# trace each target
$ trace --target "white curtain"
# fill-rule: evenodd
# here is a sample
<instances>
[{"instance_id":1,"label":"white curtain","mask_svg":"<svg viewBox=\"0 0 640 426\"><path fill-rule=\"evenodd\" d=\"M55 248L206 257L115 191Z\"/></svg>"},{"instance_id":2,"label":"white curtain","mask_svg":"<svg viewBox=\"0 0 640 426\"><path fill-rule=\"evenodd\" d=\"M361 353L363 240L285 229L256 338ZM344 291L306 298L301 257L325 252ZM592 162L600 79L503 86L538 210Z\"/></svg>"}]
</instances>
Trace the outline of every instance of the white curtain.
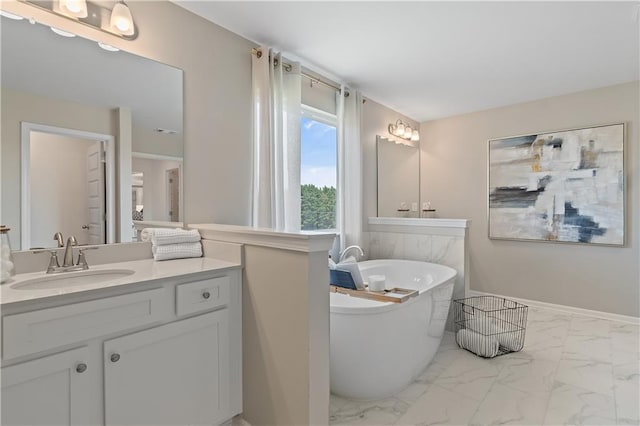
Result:
<instances>
[{"instance_id":1,"label":"white curtain","mask_svg":"<svg viewBox=\"0 0 640 426\"><path fill-rule=\"evenodd\" d=\"M350 245L362 245L362 200L363 196L362 183L362 157L360 135L362 112L362 97L360 92L342 86L338 97L337 109L338 121L338 228L340 236L340 251Z\"/></svg>"},{"instance_id":2,"label":"white curtain","mask_svg":"<svg viewBox=\"0 0 640 426\"><path fill-rule=\"evenodd\" d=\"M290 62L284 63L280 53L276 53L267 47L261 47L256 54L252 55L252 79L254 115L253 124L253 135L254 149L253 166L252 223L254 227L269 228L282 231L300 231L300 148L301 90L301 73L299 64Z\"/></svg>"}]
</instances>

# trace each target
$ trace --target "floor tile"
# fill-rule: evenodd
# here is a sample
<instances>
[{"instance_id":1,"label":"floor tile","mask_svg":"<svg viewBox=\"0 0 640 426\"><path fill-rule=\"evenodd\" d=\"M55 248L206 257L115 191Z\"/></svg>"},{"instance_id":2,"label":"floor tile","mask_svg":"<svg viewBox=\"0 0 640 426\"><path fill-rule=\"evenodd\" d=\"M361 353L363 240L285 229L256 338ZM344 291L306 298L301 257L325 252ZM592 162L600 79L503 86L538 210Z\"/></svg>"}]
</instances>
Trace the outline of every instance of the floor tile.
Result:
<instances>
[{"instance_id":1,"label":"floor tile","mask_svg":"<svg viewBox=\"0 0 640 426\"><path fill-rule=\"evenodd\" d=\"M468 423L480 402L455 393L436 385L432 385L429 390L419 398L396 423L396 425L414 425L418 426L439 425L463 425Z\"/></svg>"},{"instance_id":2,"label":"floor tile","mask_svg":"<svg viewBox=\"0 0 640 426\"><path fill-rule=\"evenodd\" d=\"M614 398L610 395L601 394L566 384L558 382L552 391L544 421L544 425L614 425L616 422L615 407Z\"/></svg>"},{"instance_id":3,"label":"floor tile","mask_svg":"<svg viewBox=\"0 0 640 426\"><path fill-rule=\"evenodd\" d=\"M410 404L414 402L428 390L429 384L424 383L417 381L412 383L406 388L394 396L400 400Z\"/></svg>"},{"instance_id":4,"label":"floor tile","mask_svg":"<svg viewBox=\"0 0 640 426\"><path fill-rule=\"evenodd\" d=\"M615 380L614 385L614 392L617 418L618 424L627 424L640 425L640 390L637 382L632 382L621 380Z\"/></svg>"},{"instance_id":5,"label":"floor tile","mask_svg":"<svg viewBox=\"0 0 640 426\"><path fill-rule=\"evenodd\" d=\"M576 315L572 317L569 329L569 334L576 335L581 335L598 336L609 337L611 330L611 321L590 317Z\"/></svg>"},{"instance_id":6,"label":"floor tile","mask_svg":"<svg viewBox=\"0 0 640 426\"><path fill-rule=\"evenodd\" d=\"M538 425L542 424L550 393L544 392L525 392L503 385L499 383L495 383L480 405L470 422L471 425Z\"/></svg>"},{"instance_id":7,"label":"floor tile","mask_svg":"<svg viewBox=\"0 0 640 426\"><path fill-rule=\"evenodd\" d=\"M468 397L481 401L490 388L500 372L498 367L490 360L481 358L461 349L462 354L433 382L442 387Z\"/></svg>"},{"instance_id":8,"label":"floor tile","mask_svg":"<svg viewBox=\"0 0 640 426\"><path fill-rule=\"evenodd\" d=\"M552 388L556 371L558 365L558 361L539 360L533 359L511 358L505 365L501 372L496 382L524 392L550 392Z\"/></svg>"},{"instance_id":9,"label":"floor tile","mask_svg":"<svg viewBox=\"0 0 640 426\"><path fill-rule=\"evenodd\" d=\"M609 337L593 335L570 335L566 338L563 353L563 358L568 359L593 360L608 362L611 362L612 357L611 350L611 342Z\"/></svg>"},{"instance_id":10,"label":"floor tile","mask_svg":"<svg viewBox=\"0 0 640 426\"><path fill-rule=\"evenodd\" d=\"M595 392L605 394L610 394L613 390L613 369L611 364L597 361L562 359L558 365L556 376L557 381Z\"/></svg>"},{"instance_id":11,"label":"floor tile","mask_svg":"<svg viewBox=\"0 0 640 426\"><path fill-rule=\"evenodd\" d=\"M367 425L371 426L380 425L393 425L398 419L402 415L406 412L409 406L406 402L401 401L396 398L388 398L380 401L349 401L333 413L330 414L330 421L332 425Z\"/></svg>"}]
</instances>

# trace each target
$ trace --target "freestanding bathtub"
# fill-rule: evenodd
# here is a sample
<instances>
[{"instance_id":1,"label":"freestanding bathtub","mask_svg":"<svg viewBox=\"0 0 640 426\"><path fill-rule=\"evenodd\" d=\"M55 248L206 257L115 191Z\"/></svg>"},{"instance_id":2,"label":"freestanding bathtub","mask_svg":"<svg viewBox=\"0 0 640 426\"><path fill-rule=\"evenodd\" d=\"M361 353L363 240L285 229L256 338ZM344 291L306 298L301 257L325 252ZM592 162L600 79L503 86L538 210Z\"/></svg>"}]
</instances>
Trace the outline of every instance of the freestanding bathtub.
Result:
<instances>
[{"instance_id":1,"label":"freestanding bathtub","mask_svg":"<svg viewBox=\"0 0 640 426\"><path fill-rule=\"evenodd\" d=\"M425 262L402 260L372 260L358 263L365 283L370 275L384 275L386 279L386 288L399 287L419 290L419 295L403 303L381 302L334 293L330 293L330 385L332 393L344 397L363 400L384 398L399 392L412 382L431 361L441 342L450 305L456 271L446 266Z\"/></svg>"}]
</instances>

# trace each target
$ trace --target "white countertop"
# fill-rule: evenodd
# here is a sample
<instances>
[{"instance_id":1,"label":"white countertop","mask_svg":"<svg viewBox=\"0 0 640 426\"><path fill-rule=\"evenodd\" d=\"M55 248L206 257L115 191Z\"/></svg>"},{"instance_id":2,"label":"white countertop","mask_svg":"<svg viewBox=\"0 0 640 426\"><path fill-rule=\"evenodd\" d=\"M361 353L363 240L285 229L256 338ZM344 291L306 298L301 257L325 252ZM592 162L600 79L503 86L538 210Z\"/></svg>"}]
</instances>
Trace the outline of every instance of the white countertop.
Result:
<instances>
[{"instance_id":1,"label":"white countertop","mask_svg":"<svg viewBox=\"0 0 640 426\"><path fill-rule=\"evenodd\" d=\"M133 274L108 281L71 286L62 288L40 289L15 289L11 286L31 279L52 276L44 271L32 273L18 274L0 286L0 305L8 305L8 304L80 293L94 290L110 288L168 278L196 274L211 271L222 271L241 267L241 264L209 258L192 258L156 262L152 259L148 259L91 266L89 271L112 270L134 270ZM58 276L73 276L74 272L54 274Z\"/></svg>"}]
</instances>

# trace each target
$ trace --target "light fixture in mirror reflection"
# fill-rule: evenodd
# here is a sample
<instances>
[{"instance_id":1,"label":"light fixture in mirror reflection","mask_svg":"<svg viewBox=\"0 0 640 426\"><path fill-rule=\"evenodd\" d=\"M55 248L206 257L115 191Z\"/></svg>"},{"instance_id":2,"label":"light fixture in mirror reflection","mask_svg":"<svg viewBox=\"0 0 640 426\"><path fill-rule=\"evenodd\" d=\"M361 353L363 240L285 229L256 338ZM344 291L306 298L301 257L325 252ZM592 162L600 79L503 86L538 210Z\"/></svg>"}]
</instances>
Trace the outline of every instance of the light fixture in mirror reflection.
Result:
<instances>
[{"instance_id":1,"label":"light fixture in mirror reflection","mask_svg":"<svg viewBox=\"0 0 640 426\"><path fill-rule=\"evenodd\" d=\"M78 37L61 37L42 24L31 25L28 21L2 18L0 32L2 119L1 130L2 191L1 216L4 224L13 229L14 248L55 247L54 232L61 231L65 238L73 234L81 244L90 244L133 241L134 217L142 217L141 227L147 221L182 222L183 126L183 73L179 69L125 52L101 50L94 42ZM138 208L133 199L133 172L141 172L143 208ZM161 164L141 169L133 166L133 161ZM91 147L98 147L93 158L89 154Z\"/></svg>"},{"instance_id":2,"label":"light fixture in mirror reflection","mask_svg":"<svg viewBox=\"0 0 640 426\"><path fill-rule=\"evenodd\" d=\"M381 136L377 136L377 217L420 217L419 200L419 183L420 179L419 172L419 149L413 146L397 143Z\"/></svg>"}]
</instances>

